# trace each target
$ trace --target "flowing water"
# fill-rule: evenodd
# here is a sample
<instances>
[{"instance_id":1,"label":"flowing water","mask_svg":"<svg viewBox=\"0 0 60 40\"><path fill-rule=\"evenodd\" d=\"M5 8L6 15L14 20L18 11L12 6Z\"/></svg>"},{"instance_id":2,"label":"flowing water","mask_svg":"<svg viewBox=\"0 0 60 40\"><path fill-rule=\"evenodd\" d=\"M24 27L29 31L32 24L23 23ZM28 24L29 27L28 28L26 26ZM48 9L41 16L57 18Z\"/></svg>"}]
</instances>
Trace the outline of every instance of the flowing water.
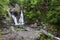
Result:
<instances>
[{"instance_id":1,"label":"flowing water","mask_svg":"<svg viewBox=\"0 0 60 40\"><path fill-rule=\"evenodd\" d=\"M17 21L17 18L13 15L11 15L14 21L15 25L19 25Z\"/></svg>"},{"instance_id":2,"label":"flowing water","mask_svg":"<svg viewBox=\"0 0 60 40\"><path fill-rule=\"evenodd\" d=\"M20 18L19 21L19 25L24 25L24 20L23 15L23 11L21 10Z\"/></svg>"},{"instance_id":3,"label":"flowing water","mask_svg":"<svg viewBox=\"0 0 60 40\"><path fill-rule=\"evenodd\" d=\"M11 15L14 21L15 25L24 25L24 20L23 15L23 11L21 10L20 18L18 19L13 15ZM19 20L19 22L16 21Z\"/></svg>"}]
</instances>

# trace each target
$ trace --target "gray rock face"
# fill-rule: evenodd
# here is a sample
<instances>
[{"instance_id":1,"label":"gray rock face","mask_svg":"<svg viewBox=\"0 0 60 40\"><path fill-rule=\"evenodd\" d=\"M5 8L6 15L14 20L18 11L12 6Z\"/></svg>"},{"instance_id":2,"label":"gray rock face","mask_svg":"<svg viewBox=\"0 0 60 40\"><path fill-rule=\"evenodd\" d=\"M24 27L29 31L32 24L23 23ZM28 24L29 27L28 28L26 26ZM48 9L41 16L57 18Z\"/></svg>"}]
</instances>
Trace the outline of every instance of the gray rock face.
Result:
<instances>
[{"instance_id":1,"label":"gray rock face","mask_svg":"<svg viewBox=\"0 0 60 40\"><path fill-rule=\"evenodd\" d=\"M1 39L0 40L36 40L40 37L41 33L43 33L47 36L50 36L55 39L60 40L60 38L59 37L55 37L55 36L47 32L46 30L40 29L40 31L32 29L33 28L26 27L28 28L24 28L27 30L23 31L25 30L15 33L6 35Z\"/></svg>"},{"instance_id":2,"label":"gray rock face","mask_svg":"<svg viewBox=\"0 0 60 40\"><path fill-rule=\"evenodd\" d=\"M40 36L40 32L35 30L33 30L29 31L31 30L27 28L28 31L21 31L13 34L9 34L3 37L5 38L1 39L2 40L35 40L39 38Z\"/></svg>"}]
</instances>

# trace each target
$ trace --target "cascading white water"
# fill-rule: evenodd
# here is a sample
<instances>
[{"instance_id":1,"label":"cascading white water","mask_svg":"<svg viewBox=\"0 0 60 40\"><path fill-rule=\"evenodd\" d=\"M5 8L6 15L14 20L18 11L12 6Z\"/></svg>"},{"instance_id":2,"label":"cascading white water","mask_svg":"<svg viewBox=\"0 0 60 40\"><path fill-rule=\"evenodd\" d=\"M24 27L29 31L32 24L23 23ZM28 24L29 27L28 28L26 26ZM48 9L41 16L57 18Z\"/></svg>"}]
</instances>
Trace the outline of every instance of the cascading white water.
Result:
<instances>
[{"instance_id":1,"label":"cascading white water","mask_svg":"<svg viewBox=\"0 0 60 40\"><path fill-rule=\"evenodd\" d=\"M14 21L15 25L19 25L18 21L17 23L17 18L13 15L11 15Z\"/></svg>"},{"instance_id":2,"label":"cascading white water","mask_svg":"<svg viewBox=\"0 0 60 40\"><path fill-rule=\"evenodd\" d=\"M19 25L24 25L24 20L23 15L23 11L21 10L20 18L19 21Z\"/></svg>"},{"instance_id":3,"label":"cascading white water","mask_svg":"<svg viewBox=\"0 0 60 40\"><path fill-rule=\"evenodd\" d=\"M24 25L24 20L23 15L23 11L21 10L20 18L19 19L18 18L19 22L17 22L17 18L13 15L11 15L14 21L15 25Z\"/></svg>"}]
</instances>

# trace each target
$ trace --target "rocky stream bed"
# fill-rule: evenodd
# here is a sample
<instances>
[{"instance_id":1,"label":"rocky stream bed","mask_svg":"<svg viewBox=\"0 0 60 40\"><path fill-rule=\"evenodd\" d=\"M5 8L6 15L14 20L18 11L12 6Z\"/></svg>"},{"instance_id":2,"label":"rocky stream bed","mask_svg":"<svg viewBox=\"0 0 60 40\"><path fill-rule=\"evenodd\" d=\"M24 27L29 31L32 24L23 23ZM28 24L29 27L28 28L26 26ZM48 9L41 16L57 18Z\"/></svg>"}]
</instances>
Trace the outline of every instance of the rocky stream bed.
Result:
<instances>
[{"instance_id":1,"label":"rocky stream bed","mask_svg":"<svg viewBox=\"0 0 60 40\"><path fill-rule=\"evenodd\" d=\"M42 33L46 35L46 36L50 36L56 40L60 40L60 38L59 37L55 37L55 36L49 33L45 30L43 29L38 28L40 27L36 28L38 27L30 27L18 26L18 28L16 30L12 25L9 30L6 31L8 32L0 32L0 34L4 35L2 39L1 37L0 40L39 40L40 36Z\"/></svg>"}]
</instances>

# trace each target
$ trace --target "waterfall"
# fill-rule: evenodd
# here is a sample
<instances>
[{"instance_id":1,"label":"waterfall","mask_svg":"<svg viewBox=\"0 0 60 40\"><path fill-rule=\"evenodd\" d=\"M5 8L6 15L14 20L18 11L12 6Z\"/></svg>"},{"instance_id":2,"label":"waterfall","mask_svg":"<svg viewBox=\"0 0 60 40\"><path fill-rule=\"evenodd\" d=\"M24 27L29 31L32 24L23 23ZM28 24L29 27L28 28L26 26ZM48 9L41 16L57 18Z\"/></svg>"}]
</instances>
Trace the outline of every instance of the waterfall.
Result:
<instances>
[{"instance_id":1,"label":"waterfall","mask_svg":"<svg viewBox=\"0 0 60 40\"><path fill-rule=\"evenodd\" d=\"M23 11L21 10L20 18L19 21L19 25L24 25L24 20L23 15Z\"/></svg>"},{"instance_id":2,"label":"waterfall","mask_svg":"<svg viewBox=\"0 0 60 40\"><path fill-rule=\"evenodd\" d=\"M17 23L17 18L13 15L11 15L14 21L15 25L19 25L18 21Z\"/></svg>"},{"instance_id":3,"label":"waterfall","mask_svg":"<svg viewBox=\"0 0 60 40\"><path fill-rule=\"evenodd\" d=\"M11 14L12 19L13 18L15 25L24 25L24 20L23 15L23 11L21 10L20 18L18 19L14 16L16 15ZM19 22L16 21L19 20Z\"/></svg>"}]
</instances>

